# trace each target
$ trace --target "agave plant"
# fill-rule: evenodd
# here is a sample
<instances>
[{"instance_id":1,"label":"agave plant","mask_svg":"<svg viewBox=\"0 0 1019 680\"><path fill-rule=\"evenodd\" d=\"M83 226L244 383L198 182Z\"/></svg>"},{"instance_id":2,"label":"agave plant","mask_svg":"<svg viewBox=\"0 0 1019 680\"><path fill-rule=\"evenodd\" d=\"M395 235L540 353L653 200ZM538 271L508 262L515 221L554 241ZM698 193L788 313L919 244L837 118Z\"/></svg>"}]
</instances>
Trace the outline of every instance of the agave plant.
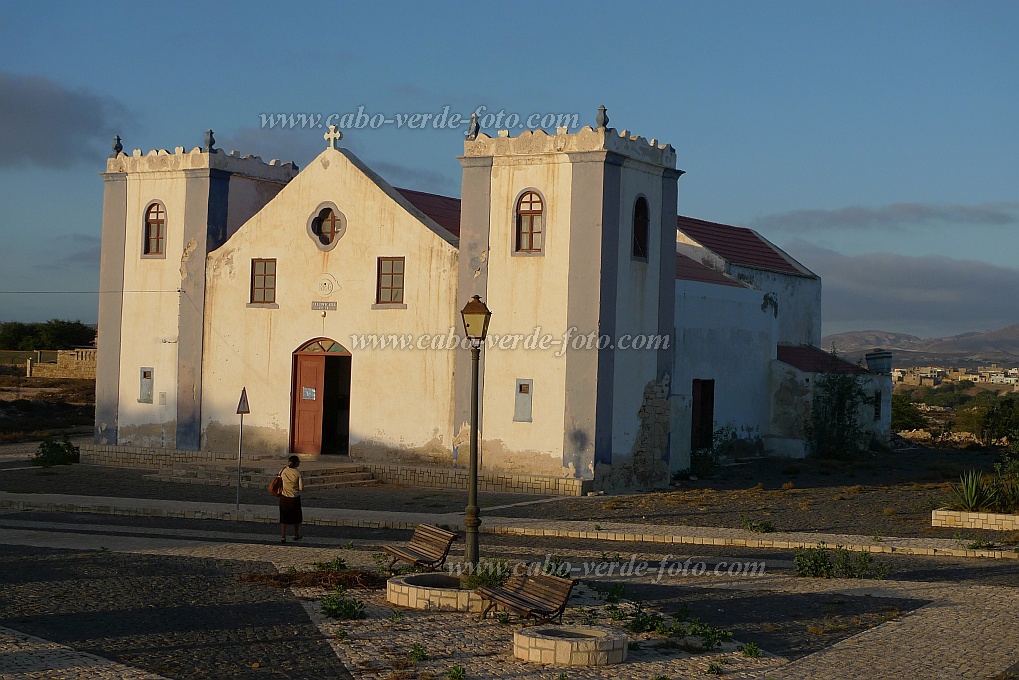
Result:
<instances>
[{"instance_id":1,"label":"agave plant","mask_svg":"<svg viewBox=\"0 0 1019 680\"><path fill-rule=\"evenodd\" d=\"M991 508L995 504L996 491L994 487L985 483L983 479L983 473L978 470L970 470L961 476L959 484L951 486L955 501L955 505L963 510L972 511L979 511Z\"/></svg>"}]
</instances>

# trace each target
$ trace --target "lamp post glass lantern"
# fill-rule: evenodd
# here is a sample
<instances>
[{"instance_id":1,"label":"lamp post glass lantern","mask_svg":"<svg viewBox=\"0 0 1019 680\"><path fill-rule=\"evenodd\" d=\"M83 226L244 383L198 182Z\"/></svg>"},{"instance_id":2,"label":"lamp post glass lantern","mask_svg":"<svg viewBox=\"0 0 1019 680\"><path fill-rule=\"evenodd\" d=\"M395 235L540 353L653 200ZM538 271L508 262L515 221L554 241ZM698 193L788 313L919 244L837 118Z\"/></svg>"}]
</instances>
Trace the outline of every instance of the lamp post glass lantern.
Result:
<instances>
[{"instance_id":1,"label":"lamp post glass lantern","mask_svg":"<svg viewBox=\"0 0 1019 680\"><path fill-rule=\"evenodd\" d=\"M464 524L466 531L466 545L465 560L472 568L477 566L479 559L479 547L478 528L481 523L477 498L478 476L478 419L479 385L479 364L481 348L487 335L491 312L476 294L465 306L461 312L466 337L470 340L472 359L471 417L468 502Z\"/></svg>"}]
</instances>

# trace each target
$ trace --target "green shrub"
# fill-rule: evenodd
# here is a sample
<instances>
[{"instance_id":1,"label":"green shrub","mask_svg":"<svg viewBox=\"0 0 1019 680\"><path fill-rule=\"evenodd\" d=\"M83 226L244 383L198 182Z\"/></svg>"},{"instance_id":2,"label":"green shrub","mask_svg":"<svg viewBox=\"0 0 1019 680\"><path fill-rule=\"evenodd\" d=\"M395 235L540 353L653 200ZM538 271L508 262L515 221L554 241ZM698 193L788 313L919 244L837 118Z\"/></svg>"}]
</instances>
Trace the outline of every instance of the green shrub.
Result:
<instances>
[{"instance_id":1,"label":"green shrub","mask_svg":"<svg viewBox=\"0 0 1019 680\"><path fill-rule=\"evenodd\" d=\"M460 588L466 590L472 590L479 587L497 588L502 586L512 573L513 568L508 560L483 560L478 563L477 568L469 573L465 573L460 576Z\"/></svg>"},{"instance_id":2,"label":"green shrub","mask_svg":"<svg viewBox=\"0 0 1019 680\"><path fill-rule=\"evenodd\" d=\"M603 600L610 603L617 603L626 596L624 584L616 583L604 590L599 589L602 594Z\"/></svg>"},{"instance_id":3,"label":"green shrub","mask_svg":"<svg viewBox=\"0 0 1019 680\"><path fill-rule=\"evenodd\" d=\"M795 550L794 565L796 575L826 578L866 578L872 575L882 579L888 571L884 565L875 565L871 553L864 551L854 552L837 545L832 553L822 542L816 547Z\"/></svg>"},{"instance_id":4,"label":"green shrub","mask_svg":"<svg viewBox=\"0 0 1019 680\"><path fill-rule=\"evenodd\" d=\"M416 663L422 662L428 659L428 655L424 646L419 643L414 643L411 650L407 656Z\"/></svg>"},{"instance_id":5,"label":"green shrub","mask_svg":"<svg viewBox=\"0 0 1019 680\"><path fill-rule=\"evenodd\" d=\"M56 442L50 437L46 437L40 444L37 451L31 461L35 465L39 465L47 468L56 465L66 465L80 463L79 447L73 445L65 434L60 442Z\"/></svg>"},{"instance_id":6,"label":"green shrub","mask_svg":"<svg viewBox=\"0 0 1019 680\"><path fill-rule=\"evenodd\" d=\"M769 521L765 521L755 522L750 520L749 516L744 513L739 513L739 520L743 529L749 532L758 533L771 533L775 531L774 525Z\"/></svg>"},{"instance_id":7,"label":"green shrub","mask_svg":"<svg viewBox=\"0 0 1019 680\"><path fill-rule=\"evenodd\" d=\"M696 619L691 621L687 630L688 634L696 636L700 638L706 651L710 651L719 647L725 642L731 639L733 634L732 632L706 623Z\"/></svg>"},{"instance_id":8,"label":"green shrub","mask_svg":"<svg viewBox=\"0 0 1019 680\"><path fill-rule=\"evenodd\" d=\"M328 562L317 562L313 564L318 570L325 571L344 571L348 569L348 566L344 559L340 557L336 557Z\"/></svg>"},{"instance_id":9,"label":"green shrub","mask_svg":"<svg viewBox=\"0 0 1019 680\"><path fill-rule=\"evenodd\" d=\"M354 620L367 618L364 602L358 599L345 597L346 589L339 586L332 594L323 597L322 602L322 610L323 614L331 618L342 620Z\"/></svg>"},{"instance_id":10,"label":"green shrub","mask_svg":"<svg viewBox=\"0 0 1019 680\"><path fill-rule=\"evenodd\" d=\"M661 614L657 612L647 612L638 610L626 626L631 632L638 633L651 632L665 625L664 620Z\"/></svg>"},{"instance_id":11,"label":"green shrub","mask_svg":"<svg viewBox=\"0 0 1019 680\"><path fill-rule=\"evenodd\" d=\"M466 671L465 667L461 665L457 665L447 670L445 673L447 680L466 680Z\"/></svg>"},{"instance_id":12,"label":"green shrub","mask_svg":"<svg viewBox=\"0 0 1019 680\"><path fill-rule=\"evenodd\" d=\"M746 657L751 658L758 658L762 656L762 650L756 643L750 642L739 647L739 651Z\"/></svg>"}]
</instances>

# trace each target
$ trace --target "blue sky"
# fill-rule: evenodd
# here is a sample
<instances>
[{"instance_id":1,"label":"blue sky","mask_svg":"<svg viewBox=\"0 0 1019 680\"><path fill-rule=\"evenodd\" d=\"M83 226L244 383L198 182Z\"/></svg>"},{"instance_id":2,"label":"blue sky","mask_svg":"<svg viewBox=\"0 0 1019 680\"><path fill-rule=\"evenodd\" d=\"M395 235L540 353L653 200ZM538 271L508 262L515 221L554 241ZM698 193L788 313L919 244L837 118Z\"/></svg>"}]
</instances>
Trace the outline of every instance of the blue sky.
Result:
<instances>
[{"instance_id":1,"label":"blue sky","mask_svg":"<svg viewBox=\"0 0 1019 680\"><path fill-rule=\"evenodd\" d=\"M0 3L0 261L0 320L41 320L56 317L95 322L104 161L114 133L122 136L126 150L200 146L205 128L214 128L220 148L305 163L324 147L320 130L260 129L260 113L385 113L457 112L580 113L581 124L592 124L598 104L607 106L612 126L673 144L686 175L680 180L679 213L756 228L824 278L824 332L872 328L935 337L1019 323L1019 17L1016 2L810 2L533 3L490 5L475 3ZM344 144L396 185L458 196L462 129L414 130L388 125L346 132ZM68 291L44 295L2 291Z\"/></svg>"}]
</instances>

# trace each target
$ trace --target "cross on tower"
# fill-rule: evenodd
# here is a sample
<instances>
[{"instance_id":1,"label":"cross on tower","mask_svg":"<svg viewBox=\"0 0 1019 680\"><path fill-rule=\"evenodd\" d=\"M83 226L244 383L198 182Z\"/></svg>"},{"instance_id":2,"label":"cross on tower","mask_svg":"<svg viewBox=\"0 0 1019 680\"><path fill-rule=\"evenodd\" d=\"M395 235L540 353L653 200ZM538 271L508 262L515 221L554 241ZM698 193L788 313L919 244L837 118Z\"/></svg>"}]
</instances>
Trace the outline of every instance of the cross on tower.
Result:
<instances>
[{"instance_id":1,"label":"cross on tower","mask_svg":"<svg viewBox=\"0 0 1019 680\"><path fill-rule=\"evenodd\" d=\"M337 151L338 147L338 142L343 138L343 134L339 131L335 125L329 125L329 132L324 134L324 139L328 141L329 147Z\"/></svg>"}]
</instances>

